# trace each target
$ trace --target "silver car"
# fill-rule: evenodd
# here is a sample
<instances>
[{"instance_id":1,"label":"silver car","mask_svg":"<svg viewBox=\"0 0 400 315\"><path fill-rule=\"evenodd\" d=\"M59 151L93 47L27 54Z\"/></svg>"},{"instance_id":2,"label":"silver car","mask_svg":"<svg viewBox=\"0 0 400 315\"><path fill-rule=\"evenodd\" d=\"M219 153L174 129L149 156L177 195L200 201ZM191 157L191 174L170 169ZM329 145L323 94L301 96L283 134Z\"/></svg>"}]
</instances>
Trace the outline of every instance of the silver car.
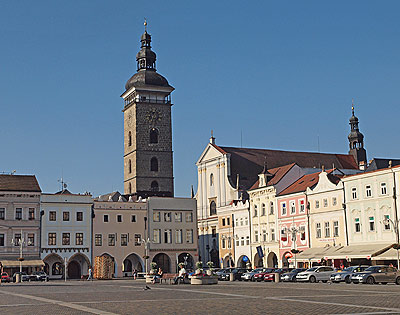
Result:
<instances>
[{"instance_id":1,"label":"silver car","mask_svg":"<svg viewBox=\"0 0 400 315\"><path fill-rule=\"evenodd\" d=\"M370 266L365 265L367 266L352 266L348 267L343 270L339 270L335 273L331 274L330 279L332 283L335 283L344 282L350 285L351 281L351 277L354 273L361 272L362 272Z\"/></svg>"},{"instance_id":2,"label":"silver car","mask_svg":"<svg viewBox=\"0 0 400 315\"><path fill-rule=\"evenodd\" d=\"M265 268L258 268L251 271L245 273L241 275L241 279L245 281L255 281L254 276L255 274L263 272L267 269Z\"/></svg>"},{"instance_id":3,"label":"silver car","mask_svg":"<svg viewBox=\"0 0 400 315\"><path fill-rule=\"evenodd\" d=\"M400 272L396 268L387 266L371 266L362 272L356 273L353 275L351 279L353 283L360 283L373 284L377 283L386 284L390 282L400 285Z\"/></svg>"},{"instance_id":4,"label":"silver car","mask_svg":"<svg viewBox=\"0 0 400 315\"><path fill-rule=\"evenodd\" d=\"M312 283L314 283L320 281L325 282L325 283L329 280L331 275L334 271L335 270L331 267L325 266L317 266L319 267L314 267L310 268L303 272L298 273L296 276L296 281L302 282L305 281Z\"/></svg>"}]
</instances>

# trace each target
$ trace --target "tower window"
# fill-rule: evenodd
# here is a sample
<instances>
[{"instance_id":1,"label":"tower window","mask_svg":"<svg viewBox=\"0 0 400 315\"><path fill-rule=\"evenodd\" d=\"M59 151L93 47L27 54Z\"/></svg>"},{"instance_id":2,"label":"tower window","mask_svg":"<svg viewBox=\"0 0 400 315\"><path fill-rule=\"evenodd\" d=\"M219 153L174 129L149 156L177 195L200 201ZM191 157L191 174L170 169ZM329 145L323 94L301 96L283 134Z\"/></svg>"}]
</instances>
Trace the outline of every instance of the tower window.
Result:
<instances>
[{"instance_id":1,"label":"tower window","mask_svg":"<svg viewBox=\"0 0 400 315\"><path fill-rule=\"evenodd\" d=\"M153 181L151 184L151 191L155 192L159 191L159 186L157 181Z\"/></svg>"},{"instance_id":2,"label":"tower window","mask_svg":"<svg viewBox=\"0 0 400 315\"><path fill-rule=\"evenodd\" d=\"M132 136L131 131L129 131L128 136L128 145L131 146L132 144Z\"/></svg>"},{"instance_id":3,"label":"tower window","mask_svg":"<svg viewBox=\"0 0 400 315\"><path fill-rule=\"evenodd\" d=\"M217 214L216 209L216 205L215 201L211 201L210 206L210 216L216 215Z\"/></svg>"},{"instance_id":4,"label":"tower window","mask_svg":"<svg viewBox=\"0 0 400 315\"><path fill-rule=\"evenodd\" d=\"M210 186L213 186L214 184L214 176L212 173L210 176Z\"/></svg>"},{"instance_id":5,"label":"tower window","mask_svg":"<svg viewBox=\"0 0 400 315\"><path fill-rule=\"evenodd\" d=\"M128 165L129 173L133 172L132 171L132 169L131 160L128 161Z\"/></svg>"},{"instance_id":6,"label":"tower window","mask_svg":"<svg viewBox=\"0 0 400 315\"><path fill-rule=\"evenodd\" d=\"M157 129L156 128L152 128L150 131L150 143L152 144L156 144L158 143L158 139L159 133Z\"/></svg>"},{"instance_id":7,"label":"tower window","mask_svg":"<svg viewBox=\"0 0 400 315\"><path fill-rule=\"evenodd\" d=\"M129 184L129 194L133 193L132 192L132 186L130 182Z\"/></svg>"},{"instance_id":8,"label":"tower window","mask_svg":"<svg viewBox=\"0 0 400 315\"><path fill-rule=\"evenodd\" d=\"M150 170L156 172L158 172L158 159L156 157L152 157L154 158L151 158L150 165Z\"/></svg>"}]
</instances>

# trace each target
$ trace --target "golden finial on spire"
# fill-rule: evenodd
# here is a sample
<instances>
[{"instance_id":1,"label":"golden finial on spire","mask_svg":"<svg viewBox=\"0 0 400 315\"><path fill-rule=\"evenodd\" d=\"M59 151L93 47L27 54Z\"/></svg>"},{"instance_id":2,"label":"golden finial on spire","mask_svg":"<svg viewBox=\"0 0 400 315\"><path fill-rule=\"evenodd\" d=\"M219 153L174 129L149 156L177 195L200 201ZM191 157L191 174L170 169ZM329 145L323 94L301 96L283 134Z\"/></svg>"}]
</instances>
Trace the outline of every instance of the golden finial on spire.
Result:
<instances>
[{"instance_id":1,"label":"golden finial on spire","mask_svg":"<svg viewBox=\"0 0 400 315\"><path fill-rule=\"evenodd\" d=\"M147 20L148 19L144 18L144 22L145 32L147 32Z\"/></svg>"}]
</instances>

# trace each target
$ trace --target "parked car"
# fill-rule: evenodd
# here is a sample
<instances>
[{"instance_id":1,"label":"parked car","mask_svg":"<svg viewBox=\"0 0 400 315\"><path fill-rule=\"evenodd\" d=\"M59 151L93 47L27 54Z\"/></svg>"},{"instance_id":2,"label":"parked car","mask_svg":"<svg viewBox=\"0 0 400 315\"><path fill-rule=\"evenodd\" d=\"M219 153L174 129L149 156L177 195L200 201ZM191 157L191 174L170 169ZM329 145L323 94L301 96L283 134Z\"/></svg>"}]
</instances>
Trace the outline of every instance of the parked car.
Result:
<instances>
[{"instance_id":1,"label":"parked car","mask_svg":"<svg viewBox=\"0 0 400 315\"><path fill-rule=\"evenodd\" d=\"M364 265L366 266L351 266L346 268L342 270L338 270L338 271L332 274L331 273L330 279L332 283L336 283L343 282L350 284L352 281L351 282L351 277L354 273L361 272L362 272L370 266Z\"/></svg>"},{"instance_id":2,"label":"parked car","mask_svg":"<svg viewBox=\"0 0 400 315\"><path fill-rule=\"evenodd\" d=\"M386 284L390 282L400 285L400 273L397 269L393 267L384 266L371 266L363 271L364 272L359 272L352 275L351 280L354 283L362 283L373 284L377 283Z\"/></svg>"},{"instance_id":3,"label":"parked car","mask_svg":"<svg viewBox=\"0 0 400 315\"><path fill-rule=\"evenodd\" d=\"M11 282L11 279L9 275L7 274L9 273L3 272L1 275L1 282L7 282L7 283Z\"/></svg>"},{"instance_id":4,"label":"parked car","mask_svg":"<svg viewBox=\"0 0 400 315\"><path fill-rule=\"evenodd\" d=\"M249 271L241 275L242 280L247 281L255 281L254 276L255 274L260 273L266 270L266 268L256 268L256 269Z\"/></svg>"},{"instance_id":5,"label":"parked car","mask_svg":"<svg viewBox=\"0 0 400 315\"><path fill-rule=\"evenodd\" d=\"M16 282L16 275L19 274L21 275L21 281L29 281L30 277L25 273L27 272L15 272L13 275L13 282Z\"/></svg>"},{"instance_id":6,"label":"parked car","mask_svg":"<svg viewBox=\"0 0 400 315\"><path fill-rule=\"evenodd\" d=\"M264 280L264 278L265 274L273 272L276 269L272 268L265 268L262 272L256 273L254 276L254 281L255 281L259 282Z\"/></svg>"},{"instance_id":7,"label":"parked car","mask_svg":"<svg viewBox=\"0 0 400 315\"><path fill-rule=\"evenodd\" d=\"M298 268L290 271L291 272L284 273L281 275L281 279L282 281L291 282L295 282L296 280L296 275L301 272L306 271L306 268Z\"/></svg>"},{"instance_id":8,"label":"parked car","mask_svg":"<svg viewBox=\"0 0 400 315\"><path fill-rule=\"evenodd\" d=\"M232 272L233 276L233 279L236 280L241 280L241 276L248 271L248 269L242 268L234 268L229 272L223 273L221 276L221 280L224 280L229 281L230 279L230 275Z\"/></svg>"},{"instance_id":9,"label":"parked car","mask_svg":"<svg viewBox=\"0 0 400 315\"><path fill-rule=\"evenodd\" d=\"M324 266L317 266L319 267L314 267L310 268L305 271L298 273L296 277L296 281L307 281L312 283L319 282L319 281L326 282L330 279L330 275L335 271L332 267Z\"/></svg>"},{"instance_id":10,"label":"parked car","mask_svg":"<svg viewBox=\"0 0 400 315\"><path fill-rule=\"evenodd\" d=\"M221 278L225 278L227 273L229 278L229 273L235 268L225 268L223 269L222 269L216 272L217 277L218 275L218 280L224 280ZM226 280L230 280L228 279L230 278L226 279Z\"/></svg>"},{"instance_id":11,"label":"parked car","mask_svg":"<svg viewBox=\"0 0 400 315\"><path fill-rule=\"evenodd\" d=\"M29 276L31 282L32 281L48 281L49 279L49 277L45 272L41 271L36 271L32 273L33 274Z\"/></svg>"},{"instance_id":12,"label":"parked car","mask_svg":"<svg viewBox=\"0 0 400 315\"><path fill-rule=\"evenodd\" d=\"M278 274L279 280L280 282L280 278L281 274L288 272L293 269L291 268L279 268L270 273L265 274L264 277L264 281L268 282L273 281L275 281L275 277L277 273Z\"/></svg>"}]
</instances>

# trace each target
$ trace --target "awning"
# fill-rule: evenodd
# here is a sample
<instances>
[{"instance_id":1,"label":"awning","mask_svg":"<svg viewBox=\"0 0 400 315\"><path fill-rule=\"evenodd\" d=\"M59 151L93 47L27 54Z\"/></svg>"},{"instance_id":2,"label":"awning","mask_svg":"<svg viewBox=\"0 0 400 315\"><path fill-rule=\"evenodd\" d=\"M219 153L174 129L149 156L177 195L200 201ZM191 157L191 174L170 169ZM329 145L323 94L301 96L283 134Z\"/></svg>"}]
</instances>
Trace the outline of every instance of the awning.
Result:
<instances>
[{"instance_id":1,"label":"awning","mask_svg":"<svg viewBox=\"0 0 400 315\"><path fill-rule=\"evenodd\" d=\"M322 259L326 259L326 257L330 254L332 254L342 248L341 246L334 247L332 246L327 246L325 247L309 248L300 253L296 255L296 261L319 261ZM290 259L290 261L294 261L294 257Z\"/></svg>"},{"instance_id":2,"label":"awning","mask_svg":"<svg viewBox=\"0 0 400 315\"><path fill-rule=\"evenodd\" d=\"M44 260L26 260L22 261L22 267L38 267L43 266L45 265L43 261ZM1 263L5 268L19 267L20 266L20 262L17 260L2 260Z\"/></svg>"},{"instance_id":3,"label":"awning","mask_svg":"<svg viewBox=\"0 0 400 315\"><path fill-rule=\"evenodd\" d=\"M390 249L394 245L391 243L389 244L376 244L356 245L346 246L332 253L325 255L329 259L371 259L376 256L380 255Z\"/></svg>"},{"instance_id":4,"label":"awning","mask_svg":"<svg viewBox=\"0 0 400 315\"><path fill-rule=\"evenodd\" d=\"M397 260L397 250L393 248L390 248L390 249L386 251L379 255L375 256L370 259L374 260Z\"/></svg>"}]
</instances>

